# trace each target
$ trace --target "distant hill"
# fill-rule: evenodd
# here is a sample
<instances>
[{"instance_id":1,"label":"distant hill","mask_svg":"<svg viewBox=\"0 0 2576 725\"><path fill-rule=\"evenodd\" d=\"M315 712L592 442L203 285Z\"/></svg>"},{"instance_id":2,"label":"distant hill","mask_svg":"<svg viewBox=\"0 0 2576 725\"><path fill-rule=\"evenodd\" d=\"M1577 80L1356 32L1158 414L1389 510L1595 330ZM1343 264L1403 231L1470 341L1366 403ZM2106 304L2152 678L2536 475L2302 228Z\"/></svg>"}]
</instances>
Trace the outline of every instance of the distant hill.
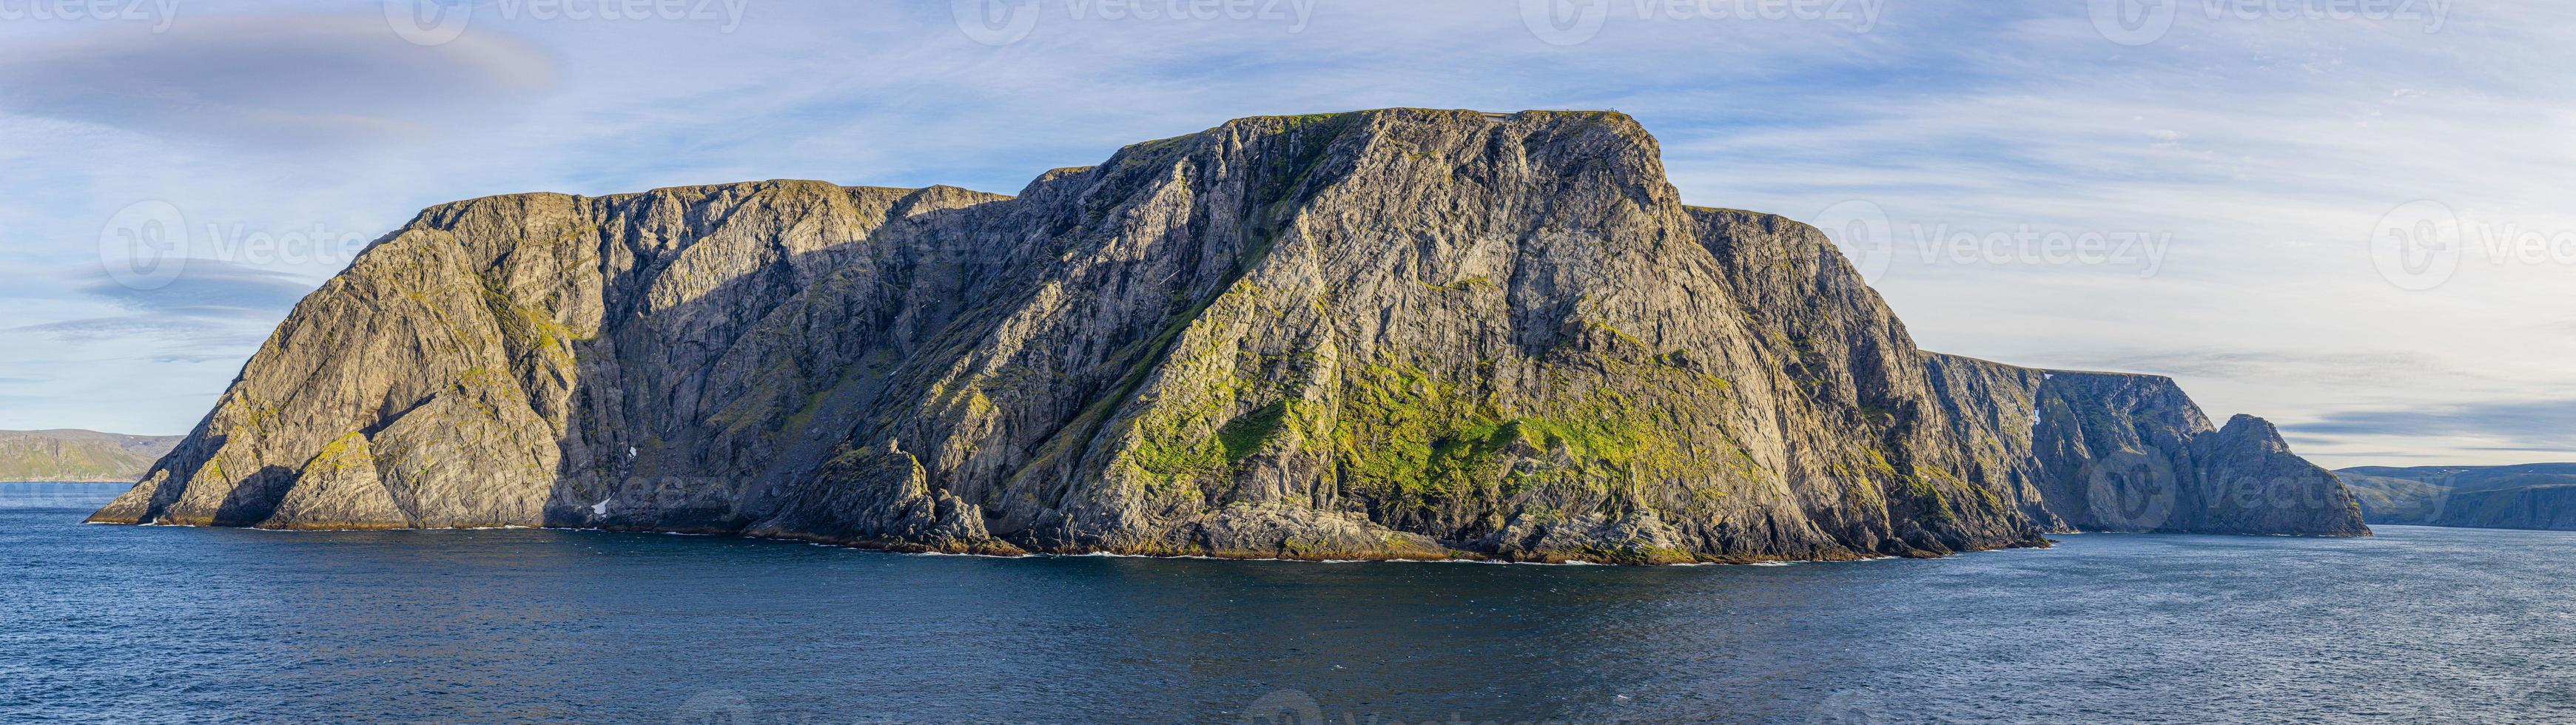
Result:
<instances>
[{"instance_id":1,"label":"distant hill","mask_svg":"<svg viewBox=\"0 0 2576 725\"><path fill-rule=\"evenodd\" d=\"M2524 529L2576 530L2576 462L2495 466L2356 467L2336 471L2359 499L2368 523Z\"/></svg>"},{"instance_id":2,"label":"distant hill","mask_svg":"<svg viewBox=\"0 0 2576 725\"><path fill-rule=\"evenodd\" d=\"M182 440L180 436L136 436L81 430L48 430L40 431L0 431L0 482L45 481L88 482L131 482L136 480L154 463Z\"/></svg>"}]
</instances>

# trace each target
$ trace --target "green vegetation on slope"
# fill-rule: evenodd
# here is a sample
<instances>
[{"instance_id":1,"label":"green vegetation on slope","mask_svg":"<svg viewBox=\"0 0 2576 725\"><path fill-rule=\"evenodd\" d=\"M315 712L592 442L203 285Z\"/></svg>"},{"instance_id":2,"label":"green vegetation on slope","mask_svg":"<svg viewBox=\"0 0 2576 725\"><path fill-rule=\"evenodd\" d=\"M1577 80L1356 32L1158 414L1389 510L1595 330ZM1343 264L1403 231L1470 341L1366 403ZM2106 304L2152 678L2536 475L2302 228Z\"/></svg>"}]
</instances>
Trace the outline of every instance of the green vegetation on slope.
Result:
<instances>
[{"instance_id":1,"label":"green vegetation on slope","mask_svg":"<svg viewBox=\"0 0 2576 725\"><path fill-rule=\"evenodd\" d=\"M181 440L177 437L130 436L77 430L55 430L47 431L0 431L0 481L133 482Z\"/></svg>"}]
</instances>

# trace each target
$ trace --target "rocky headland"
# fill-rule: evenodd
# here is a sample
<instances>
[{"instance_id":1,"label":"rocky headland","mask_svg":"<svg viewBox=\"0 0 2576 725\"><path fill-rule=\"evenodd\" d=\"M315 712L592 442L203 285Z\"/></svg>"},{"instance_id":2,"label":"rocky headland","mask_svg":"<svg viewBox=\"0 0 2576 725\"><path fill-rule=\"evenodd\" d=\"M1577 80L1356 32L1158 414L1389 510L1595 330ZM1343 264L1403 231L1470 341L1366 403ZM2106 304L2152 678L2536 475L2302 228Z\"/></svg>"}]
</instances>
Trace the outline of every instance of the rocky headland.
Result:
<instances>
[{"instance_id":1,"label":"rocky headland","mask_svg":"<svg viewBox=\"0 0 2576 725\"><path fill-rule=\"evenodd\" d=\"M1051 170L1013 197L954 188L889 189L792 180L677 188L603 197L521 193L428 208L298 305L193 433L95 521L314 529L550 526L757 535L913 551L1116 553L1329 559L1445 558L1652 563L1851 559L2046 545L2044 533L2081 530L2368 535L2350 492L2252 417L2216 427L2165 377L2035 370L1919 351L1898 319L1817 229L1776 215L1684 205L1665 177L1655 139L1619 113L1392 110L1237 120L1200 133L1128 146L1099 166Z\"/></svg>"}]
</instances>

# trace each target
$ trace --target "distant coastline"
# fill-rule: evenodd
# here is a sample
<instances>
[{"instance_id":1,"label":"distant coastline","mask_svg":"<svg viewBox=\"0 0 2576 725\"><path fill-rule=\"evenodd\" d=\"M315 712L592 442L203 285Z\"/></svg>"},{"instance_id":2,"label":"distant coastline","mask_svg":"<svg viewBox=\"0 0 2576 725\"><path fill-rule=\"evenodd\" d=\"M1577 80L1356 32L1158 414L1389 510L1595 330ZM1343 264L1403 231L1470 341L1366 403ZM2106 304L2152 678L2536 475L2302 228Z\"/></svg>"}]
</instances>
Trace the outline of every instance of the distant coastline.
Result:
<instances>
[{"instance_id":1,"label":"distant coastline","mask_svg":"<svg viewBox=\"0 0 2576 725\"><path fill-rule=\"evenodd\" d=\"M73 429L25 431L0 431L0 482L30 483L35 482L131 484L141 479L144 472L182 440L180 436L142 436Z\"/></svg>"},{"instance_id":2,"label":"distant coastline","mask_svg":"<svg viewBox=\"0 0 2576 725\"><path fill-rule=\"evenodd\" d=\"M2354 492L2369 523L2522 530L2576 530L2576 463L2544 463L2498 466L2357 467L2335 471Z\"/></svg>"}]
</instances>

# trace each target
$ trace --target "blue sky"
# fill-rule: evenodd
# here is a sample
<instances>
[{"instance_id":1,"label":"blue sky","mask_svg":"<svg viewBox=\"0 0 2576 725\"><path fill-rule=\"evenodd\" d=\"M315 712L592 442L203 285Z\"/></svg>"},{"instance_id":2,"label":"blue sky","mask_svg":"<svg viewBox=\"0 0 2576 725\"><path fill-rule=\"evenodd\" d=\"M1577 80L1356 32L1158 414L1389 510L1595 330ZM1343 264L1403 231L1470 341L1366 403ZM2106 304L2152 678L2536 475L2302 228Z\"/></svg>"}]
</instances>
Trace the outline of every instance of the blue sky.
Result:
<instances>
[{"instance_id":1,"label":"blue sky","mask_svg":"<svg viewBox=\"0 0 2576 725\"><path fill-rule=\"evenodd\" d=\"M1121 144L1197 131L1238 116L1379 107L1618 108L1660 136L1673 180L1690 203L1778 212L1828 227L1928 348L2032 365L2174 374L2214 416L2250 412L2278 421L2300 451L2328 465L2529 462L2576 454L2576 231L2576 75L2576 11L2565 4L2396 0L2125 0L1947 3L1863 0L1347 2L1336 0L977 0L910 2L526 0L281 3L166 0L79 7L0 1L0 276L0 428L78 427L171 435L192 427L287 308L364 245L430 203L540 189L592 194L777 177L905 187L941 183L1009 193L1046 168L1097 163ZM162 248L185 262L141 263Z\"/></svg>"}]
</instances>

